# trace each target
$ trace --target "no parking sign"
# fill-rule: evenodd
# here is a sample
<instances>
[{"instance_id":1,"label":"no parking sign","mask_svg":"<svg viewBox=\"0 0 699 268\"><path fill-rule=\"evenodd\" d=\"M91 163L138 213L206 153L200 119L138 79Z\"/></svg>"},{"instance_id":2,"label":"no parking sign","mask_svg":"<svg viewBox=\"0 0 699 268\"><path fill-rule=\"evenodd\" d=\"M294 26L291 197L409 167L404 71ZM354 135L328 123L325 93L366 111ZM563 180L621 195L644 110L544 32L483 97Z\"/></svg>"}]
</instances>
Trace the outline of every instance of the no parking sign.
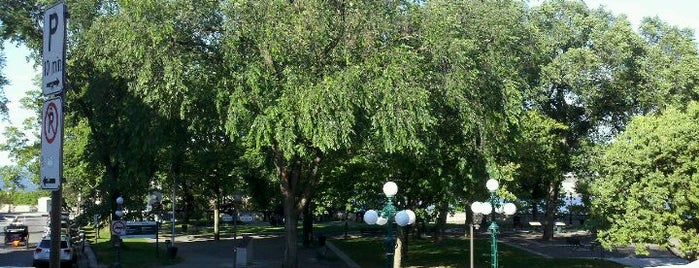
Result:
<instances>
[{"instance_id":1,"label":"no parking sign","mask_svg":"<svg viewBox=\"0 0 699 268\"><path fill-rule=\"evenodd\" d=\"M122 220L116 220L112 222L111 231L112 231L112 235L121 235L125 234L126 226L125 222Z\"/></svg>"},{"instance_id":2,"label":"no parking sign","mask_svg":"<svg viewBox=\"0 0 699 268\"><path fill-rule=\"evenodd\" d=\"M41 157L40 166L41 188L47 190L56 190L61 186L62 153L63 131L62 101L60 97L45 101L42 109L41 140Z\"/></svg>"}]
</instances>

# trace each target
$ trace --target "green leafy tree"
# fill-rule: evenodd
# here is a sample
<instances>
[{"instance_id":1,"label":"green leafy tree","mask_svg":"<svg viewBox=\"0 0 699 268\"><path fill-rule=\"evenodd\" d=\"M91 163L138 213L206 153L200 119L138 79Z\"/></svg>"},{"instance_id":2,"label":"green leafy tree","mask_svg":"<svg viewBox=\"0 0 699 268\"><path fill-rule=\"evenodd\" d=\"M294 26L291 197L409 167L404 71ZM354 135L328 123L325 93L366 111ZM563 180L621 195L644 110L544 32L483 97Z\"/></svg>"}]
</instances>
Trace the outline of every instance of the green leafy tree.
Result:
<instances>
[{"instance_id":1,"label":"green leafy tree","mask_svg":"<svg viewBox=\"0 0 699 268\"><path fill-rule=\"evenodd\" d=\"M200 145L201 140L216 139L216 135L222 131L218 109L213 103L217 93L214 89L219 81L218 77L222 72L216 69L222 66L218 40L221 34L221 13L218 1L195 3L188 1L139 1L135 2L125 1L114 5L107 5L99 11L103 14L92 21L84 35L82 59L92 62L94 68L104 73L116 85L122 87L128 96L133 96L134 104L141 105L152 113L150 119L138 122L143 133L150 133L147 137L134 137L135 140L152 140L146 146L138 146L134 152L145 158L145 172L140 180L150 181L159 170L161 174L167 174L161 182L172 186L184 202L180 207L184 209L184 223L187 224L194 210L195 194L192 190L199 188L197 182L188 179L203 175L189 172L186 167L202 166L189 150ZM118 132L112 132L113 138L118 138Z\"/></svg>"},{"instance_id":2,"label":"green leafy tree","mask_svg":"<svg viewBox=\"0 0 699 268\"><path fill-rule=\"evenodd\" d=\"M427 147L422 153L418 166L426 166L428 170L420 184L423 189L432 189L436 204L439 209L438 226L444 228L449 205L464 201L468 202L485 193L481 190L486 180L491 177L505 181L512 179L497 171L509 165L508 144L512 144L509 133L521 111L522 96L521 91L528 86L526 79L531 62L535 41L529 34L532 30L527 22L527 9L523 3L512 1L497 2L479 1L446 1L427 2L421 20L420 34L424 37L423 47L427 61L425 65L429 71L431 92L430 101L437 126L425 135Z\"/></svg>"},{"instance_id":3,"label":"green leafy tree","mask_svg":"<svg viewBox=\"0 0 699 268\"><path fill-rule=\"evenodd\" d=\"M644 18L639 28L641 37L645 42L645 57L636 67L635 75L640 77L644 83L637 84L637 114L649 114L663 109L667 106L673 106L682 107L691 101L699 99L699 71L695 67L699 62L699 56L694 37L694 30L686 28L682 29L668 24L657 17L652 18Z\"/></svg>"},{"instance_id":4,"label":"green leafy tree","mask_svg":"<svg viewBox=\"0 0 699 268\"><path fill-rule=\"evenodd\" d=\"M240 140L251 150L261 150L272 155L284 202L287 252L284 267L296 267L297 250L296 237L297 216L306 203L319 177L318 171L327 154L362 142L372 136L383 150L392 151L421 146L417 134L429 125L430 119L427 109L427 92L419 82L423 75L418 67L412 64L418 56L412 48L401 43L408 34L391 22L400 19L400 8L412 5L398 2L286 1L241 1L227 7L226 47L228 51L226 60L229 71L224 102L228 110L226 128L233 139Z\"/></svg>"},{"instance_id":5,"label":"green leafy tree","mask_svg":"<svg viewBox=\"0 0 699 268\"><path fill-rule=\"evenodd\" d=\"M0 120L6 120L8 115L8 105L7 107L8 100L5 96L4 90L4 86L5 86L10 82L4 76L0 74ZM0 72L4 69L5 65L5 59L3 51L3 46L0 42ZM2 27L1 23L0 27Z\"/></svg>"},{"instance_id":6,"label":"green leafy tree","mask_svg":"<svg viewBox=\"0 0 699 268\"><path fill-rule=\"evenodd\" d=\"M39 124L38 120L40 111L41 103L35 98L41 93L37 91L29 91L28 96L19 100L23 108L36 111L36 115L28 117L21 126L9 126L4 130L3 135L6 139L3 143L0 143L0 150L8 152L11 160L13 164L6 167L6 175L5 182L16 187L22 187L19 183L22 178L27 179L39 186L39 155L40 149ZM32 137L28 137L28 133L35 133Z\"/></svg>"},{"instance_id":7,"label":"green leafy tree","mask_svg":"<svg viewBox=\"0 0 699 268\"><path fill-rule=\"evenodd\" d=\"M592 211L603 228L599 233L598 237L606 247L635 245L639 253L648 253L647 248L648 244L677 247L688 258L695 259L699 251L699 221L696 216L699 200L698 192L699 184L699 161L696 156L699 152L699 103L692 101L685 110L672 107L654 115L635 117L624 131L609 145L601 156L599 171L599 179L592 183Z\"/></svg>"},{"instance_id":8,"label":"green leafy tree","mask_svg":"<svg viewBox=\"0 0 699 268\"><path fill-rule=\"evenodd\" d=\"M525 91L527 101L524 107L541 111L543 115L565 126L558 134L564 145L556 173L545 176L546 209L544 223L544 239L551 239L553 235L553 223L558 204L561 184L564 174L573 171L575 157L582 153L582 144L607 140L610 136L623 128L628 120L637 110L638 93L645 80L637 75L645 59L645 45L640 36L634 33L625 17L616 17L603 9L590 9L581 1L546 1L532 10L531 17L538 40L536 62L531 90Z\"/></svg>"},{"instance_id":9,"label":"green leafy tree","mask_svg":"<svg viewBox=\"0 0 699 268\"><path fill-rule=\"evenodd\" d=\"M547 194L548 182L555 179L551 177L561 173L560 169L566 160L564 155L565 144L560 138L561 133L567 130L566 126L536 111L527 111L520 120L517 128L518 132L514 156L515 162L519 164L517 171L516 179L514 182L513 193L522 200L527 201L532 209L532 215L536 220L538 209L538 201L546 198Z\"/></svg>"}]
</instances>

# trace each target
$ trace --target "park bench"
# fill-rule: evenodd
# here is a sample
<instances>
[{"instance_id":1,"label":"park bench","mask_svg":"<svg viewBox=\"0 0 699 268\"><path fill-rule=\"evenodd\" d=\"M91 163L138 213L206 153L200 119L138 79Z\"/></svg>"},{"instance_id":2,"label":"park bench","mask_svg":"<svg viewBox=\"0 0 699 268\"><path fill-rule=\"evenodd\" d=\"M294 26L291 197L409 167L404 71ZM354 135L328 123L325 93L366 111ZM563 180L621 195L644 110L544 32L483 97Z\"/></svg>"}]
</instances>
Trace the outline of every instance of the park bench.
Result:
<instances>
[{"instance_id":1,"label":"park bench","mask_svg":"<svg viewBox=\"0 0 699 268\"><path fill-rule=\"evenodd\" d=\"M575 237L569 237L567 238L566 239L566 244L570 246L573 251L576 251L580 249L584 248L584 246L579 238Z\"/></svg>"},{"instance_id":2,"label":"park bench","mask_svg":"<svg viewBox=\"0 0 699 268\"><path fill-rule=\"evenodd\" d=\"M556 228L556 232L559 233L563 232L564 227L566 227L566 224L563 222L555 222L554 224Z\"/></svg>"},{"instance_id":3,"label":"park bench","mask_svg":"<svg viewBox=\"0 0 699 268\"><path fill-rule=\"evenodd\" d=\"M566 238L566 244L570 247L572 251L584 250L588 250L592 252L594 255L599 250L600 258L604 258L604 250L601 246L599 242L594 240L587 243L583 242L580 238L576 237L570 237Z\"/></svg>"},{"instance_id":4,"label":"park bench","mask_svg":"<svg viewBox=\"0 0 699 268\"><path fill-rule=\"evenodd\" d=\"M530 231L534 232L538 232L541 231L542 226L541 222L535 221L530 221L528 223L532 230Z\"/></svg>"}]
</instances>

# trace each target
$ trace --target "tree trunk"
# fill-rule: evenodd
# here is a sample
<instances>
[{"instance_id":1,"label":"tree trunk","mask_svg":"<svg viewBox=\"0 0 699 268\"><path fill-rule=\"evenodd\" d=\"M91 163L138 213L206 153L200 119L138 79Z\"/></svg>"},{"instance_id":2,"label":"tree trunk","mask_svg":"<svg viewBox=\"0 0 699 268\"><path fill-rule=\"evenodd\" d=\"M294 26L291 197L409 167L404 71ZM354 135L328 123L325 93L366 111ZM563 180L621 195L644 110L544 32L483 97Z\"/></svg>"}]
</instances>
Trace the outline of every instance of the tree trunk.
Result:
<instances>
[{"instance_id":1,"label":"tree trunk","mask_svg":"<svg viewBox=\"0 0 699 268\"><path fill-rule=\"evenodd\" d=\"M105 157L102 163L105 165L106 175L108 179L109 186L108 190L109 192L104 194L106 195L101 198L111 198L110 203L109 201L110 207L110 214L113 216L108 218L113 220L115 210L116 210L117 206L115 200L120 194L117 183L118 177L119 168L113 165L109 157L105 153ZM113 241L114 236L110 231L110 237Z\"/></svg>"},{"instance_id":2,"label":"tree trunk","mask_svg":"<svg viewBox=\"0 0 699 268\"><path fill-rule=\"evenodd\" d=\"M308 247L310 246L313 239L313 216L310 209L310 202L306 202L306 203L303 209L303 245L304 247Z\"/></svg>"},{"instance_id":3,"label":"tree trunk","mask_svg":"<svg viewBox=\"0 0 699 268\"><path fill-rule=\"evenodd\" d=\"M300 170L298 159L294 159L286 161L281 151L275 145L274 152L274 160L278 176L280 180L280 188L282 193L284 213L285 238L286 248L282 265L285 268L298 268L297 226L297 221L299 210L297 199Z\"/></svg>"},{"instance_id":4,"label":"tree trunk","mask_svg":"<svg viewBox=\"0 0 699 268\"><path fill-rule=\"evenodd\" d=\"M298 252L297 239L297 219L298 211L295 205L295 198L292 190L292 193L287 192L283 193L284 201L284 210L285 224L284 222L286 236L285 239L286 245L286 249L284 257L283 268L297 268L298 266L297 256Z\"/></svg>"},{"instance_id":5,"label":"tree trunk","mask_svg":"<svg viewBox=\"0 0 699 268\"><path fill-rule=\"evenodd\" d=\"M213 213L214 219L214 240L216 241L220 240L219 221L219 214L220 214L218 201L214 202L214 209Z\"/></svg>"},{"instance_id":6,"label":"tree trunk","mask_svg":"<svg viewBox=\"0 0 699 268\"><path fill-rule=\"evenodd\" d=\"M538 221L538 205L536 201L535 201L533 202L532 203L532 220L534 221Z\"/></svg>"},{"instance_id":7,"label":"tree trunk","mask_svg":"<svg viewBox=\"0 0 699 268\"><path fill-rule=\"evenodd\" d=\"M549 185L549 190L547 194L547 202L545 215L543 235L542 239L546 241L553 239L553 234L555 218L556 208L557 210L557 204L560 187L561 182L558 180L552 180Z\"/></svg>"},{"instance_id":8,"label":"tree trunk","mask_svg":"<svg viewBox=\"0 0 699 268\"><path fill-rule=\"evenodd\" d=\"M320 163L322 153L317 149L315 157L306 162L299 156L295 156L287 160L279 148L278 144L275 143L272 148L275 166L278 177L280 180L280 187L284 203L285 230L286 236L286 248L283 265L284 268L298 268L297 224L298 215L302 208L306 206L311 195L312 190L317 182L317 174Z\"/></svg>"},{"instance_id":9,"label":"tree trunk","mask_svg":"<svg viewBox=\"0 0 699 268\"><path fill-rule=\"evenodd\" d=\"M448 203L446 202L440 202L439 207L439 212L438 210L439 215L437 219L437 224L436 229L437 243L441 243L444 239L445 232L446 226L446 220L449 212L448 209Z\"/></svg>"},{"instance_id":10,"label":"tree trunk","mask_svg":"<svg viewBox=\"0 0 699 268\"><path fill-rule=\"evenodd\" d=\"M183 217L182 230L183 232L187 232L191 217L194 198L191 191L190 187L188 187L187 182L186 180L179 180L181 181L183 186L182 188L184 205L182 209L183 213Z\"/></svg>"}]
</instances>

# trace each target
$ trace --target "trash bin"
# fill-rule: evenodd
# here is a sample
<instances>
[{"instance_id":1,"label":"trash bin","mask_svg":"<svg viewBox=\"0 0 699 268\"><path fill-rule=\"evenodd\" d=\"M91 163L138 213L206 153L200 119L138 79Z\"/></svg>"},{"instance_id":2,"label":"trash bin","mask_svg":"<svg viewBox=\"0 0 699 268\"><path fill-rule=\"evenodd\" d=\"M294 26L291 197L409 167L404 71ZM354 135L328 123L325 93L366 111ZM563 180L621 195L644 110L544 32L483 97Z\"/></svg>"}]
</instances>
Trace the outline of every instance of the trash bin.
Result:
<instances>
[{"instance_id":1,"label":"trash bin","mask_svg":"<svg viewBox=\"0 0 699 268\"><path fill-rule=\"evenodd\" d=\"M177 247L169 246L168 245L167 250L168 258L173 259L176 257L178 248Z\"/></svg>"}]
</instances>

